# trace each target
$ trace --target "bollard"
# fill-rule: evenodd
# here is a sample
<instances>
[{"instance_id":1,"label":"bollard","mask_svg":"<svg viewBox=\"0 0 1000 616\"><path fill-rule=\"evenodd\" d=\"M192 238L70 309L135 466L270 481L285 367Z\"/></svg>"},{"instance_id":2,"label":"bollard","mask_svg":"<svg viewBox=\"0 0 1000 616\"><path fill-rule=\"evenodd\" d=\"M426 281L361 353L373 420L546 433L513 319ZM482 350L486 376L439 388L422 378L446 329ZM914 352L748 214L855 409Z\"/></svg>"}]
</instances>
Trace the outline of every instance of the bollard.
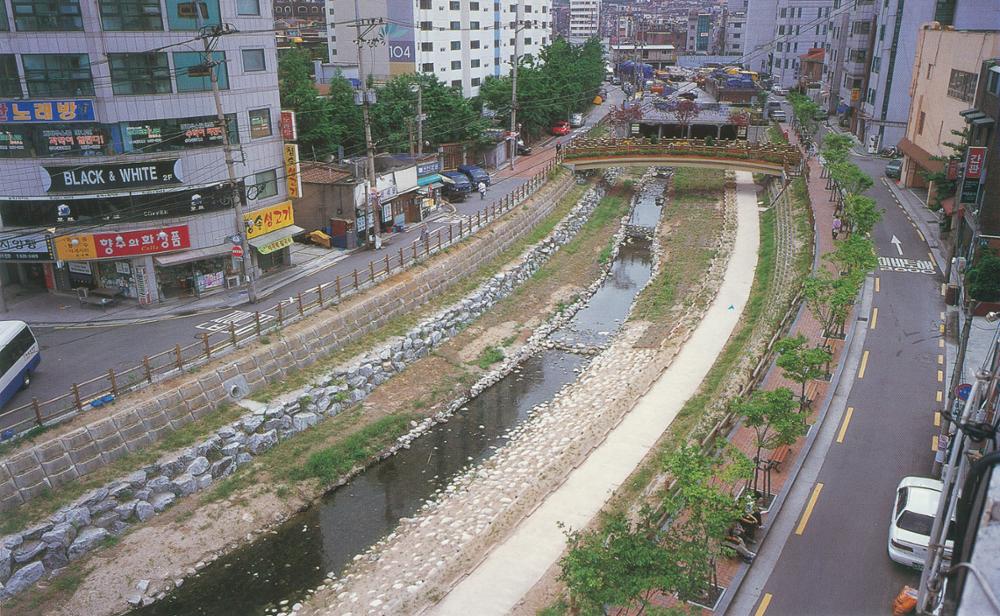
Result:
<instances>
[{"instance_id":1,"label":"bollard","mask_svg":"<svg viewBox=\"0 0 1000 616\"><path fill-rule=\"evenodd\" d=\"M175 345L175 350L176 364L179 370L183 370L183 359L180 344Z\"/></svg>"},{"instance_id":2,"label":"bollard","mask_svg":"<svg viewBox=\"0 0 1000 616\"><path fill-rule=\"evenodd\" d=\"M39 402L37 398L33 397L32 400L32 407L35 415L36 421L38 426L42 426L43 423L40 406Z\"/></svg>"},{"instance_id":3,"label":"bollard","mask_svg":"<svg viewBox=\"0 0 1000 616\"><path fill-rule=\"evenodd\" d=\"M390 271L389 257L387 253L384 258L385 273L387 277L388 276L390 272Z\"/></svg>"},{"instance_id":4,"label":"bollard","mask_svg":"<svg viewBox=\"0 0 1000 616\"><path fill-rule=\"evenodd\" d=\"M153 378L150 363L148 356L144 356L143 360L143 364L146 376L148 383L152 384Z\"/></svg>"},{"instance_id":5,"label":"bollard","mask_svg":"<svg viewBox=\"0 0 1000 616\"><path fill-rule=\"evenodd\" d=\"M304 316L304 310L302 296L301 292L300 291L297 295L297 300L299 312L300 316Z\"/></svg>"},{"instance_id":6,"label":"bollard","mask_svg":"<svg viewBox=\"0 0 1000 616\"><path fill-rule=\"evenodd\" d=\"M335 290L337 297L338 302L340 301L341 297L341 284L340 277L338 274L335 279Z\"/></svg>"},{"instance_id":7,"label":"bollard","mask_svg":"<svg viewBox=\"0 0 1000 616\"><path fill-rule=\"evenodd\" d=\"M230 339L233 346L237 346L238 342L235 325L233 322L230 322L229 327Z\"/></svg>"},{"instance_id":8,"label":"bollard","mask_svg":"<svg viewBox=\"0 0 1000 616\"><path fill-rule=\"evenodd\" d=\"M205 352L206 358L211 359L211 346L209 340L209 335L207 332L203 332L202 335L203 344Z\"/></svg>"},{"instance_id":9,"label":"bollard","mask_svg":"<svg viewBox=\"0 0 1000 616\"><path fill-rule=\"evenodd\" d=\"M375 262L371 261L369 262L370 282L374 283L375 277L374 263Z\"/></svg>"},{"instance_id":10,"label":"bollard","mask_svg":"<svg viewBox=\"0 0 1000 616\"><path fill-rule=\"evenodd\" d=\"M415 261L418 257L417 247L419 240L415 240L412 245L413 253L413 258Z\"/></svg>"},{"instance_id":11,"label":"bollard","mask_svg":"<svg viewBox=\"0 0 1000 616\"><path fill-rule=\"evenodd\" d=\"M109 379L111 386L111 392L117 399L118 395L118 391L115 374L113 368L109 368L108 373Z\"/></svg>"},{"instance_id":12,"label":"bollard","mask_svg":"<svg viewBox=\"0 0 1000 616\"><path fill-rule=\"evenodd\" d=\"M356 268L353 270L354 286L354 287L356 291L359 287L359 281L357 269Z\"/></svg>"},{"instance_id":13,"label":"bollard","mask_svg":"<svg viewBox=\"0 0 1000 616\"><path fill-rule=\"evenodd\" d=\"M278 314L278 320L279 326L283 325L283 300L276 305L276 307ZM260 333L258 330L258 336Z\"/></svg>"},{"instance_id":14,"label":"bollard","mask_svg":"<svg viewBox=\"0 0 1000 616\"><path fill-rule=\"evenodd\" d=\"M404 257L404 252L402 246L400 246L399 249L399 253L400 269L404 268L405 264Z\"/></svg>"}]
</instances>

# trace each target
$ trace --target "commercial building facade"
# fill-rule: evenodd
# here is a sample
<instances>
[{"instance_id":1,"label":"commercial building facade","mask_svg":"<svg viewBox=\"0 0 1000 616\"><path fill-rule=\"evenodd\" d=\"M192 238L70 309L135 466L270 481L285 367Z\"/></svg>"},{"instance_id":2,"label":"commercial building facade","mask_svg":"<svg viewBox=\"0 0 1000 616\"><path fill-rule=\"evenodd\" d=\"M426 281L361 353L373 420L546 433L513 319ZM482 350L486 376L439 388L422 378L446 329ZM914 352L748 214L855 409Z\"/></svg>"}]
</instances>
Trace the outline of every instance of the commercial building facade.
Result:
<instances>
[{"instance_id":1,"label":"commercial building facade","mask_svg":"<svg viewBox=\"0 0 1000 616\"><path fill-rule=\"evenodd\" d=\"M254 247L244 261L258 275L287 264L293 216L289 193L298 187L286 177L276 73L277 63L270 5L262 0L206 0L199 16L193 4L172 0L0 0L0 269L5 283L38 290L71 292L84 287L134 299L143 304L242 285L242 264L232 256L234 243L245 233ZM228 23L246 34L220 36L206 65L197 31L201 25ZM239 150L235 163L236 191L230 183L223 148L224 129ZM219 125L210 72L214 71L228 128ZM235 206L241 201L246 211L242 227Z\"/></svg>"},{"instance_id":2,"label":"commercial building facade","mask_svg":"<svg viewBox=\"0 0 1000 616\"><path fill-rule=\"evenodd\" d=\"M395 75L414 73L432 74L444 83L460 89L467 98L477 95L481 84L488 77L509 74L514 57L529 54L536 56L551 40L552 30L551 0L507 0L502 2L454 0L326 0L328 28L329 63L349 77L358 78L358 49L355 41L359 37L354 22L358 14L362 19L391 17L392 21L369 33L368 38L373 40L381 36L385 43L372 46L364 45L362 60L365 75L370 76L377 82L385 82Z\"/></svg>"}]
</instances>

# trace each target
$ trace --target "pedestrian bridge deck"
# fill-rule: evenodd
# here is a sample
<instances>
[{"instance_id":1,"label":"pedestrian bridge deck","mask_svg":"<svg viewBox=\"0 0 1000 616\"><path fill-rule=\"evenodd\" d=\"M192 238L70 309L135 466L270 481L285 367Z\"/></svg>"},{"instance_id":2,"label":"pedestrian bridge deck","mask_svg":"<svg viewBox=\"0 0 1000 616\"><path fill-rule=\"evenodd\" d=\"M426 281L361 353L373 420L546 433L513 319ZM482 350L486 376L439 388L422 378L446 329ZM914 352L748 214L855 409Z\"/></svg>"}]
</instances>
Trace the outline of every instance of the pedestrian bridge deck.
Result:
<instances>
[{"instance_id":1,"label":"pedestrian bridge deck","mask_svg":"<svg viewBox=\"0 0 1000 616\"><path fill-rule=\"evenodd\" d=\"M655 143L647 139L577 139L563 148L563 162L575 170L583 170L614 166L637 165L652 165L693 166L737 170L774 175L798 175L802 160L799 150L791 145L766 143L758 144L741 141L718 141L683 139L661 140Z\"/></svg>"}]
</instances>

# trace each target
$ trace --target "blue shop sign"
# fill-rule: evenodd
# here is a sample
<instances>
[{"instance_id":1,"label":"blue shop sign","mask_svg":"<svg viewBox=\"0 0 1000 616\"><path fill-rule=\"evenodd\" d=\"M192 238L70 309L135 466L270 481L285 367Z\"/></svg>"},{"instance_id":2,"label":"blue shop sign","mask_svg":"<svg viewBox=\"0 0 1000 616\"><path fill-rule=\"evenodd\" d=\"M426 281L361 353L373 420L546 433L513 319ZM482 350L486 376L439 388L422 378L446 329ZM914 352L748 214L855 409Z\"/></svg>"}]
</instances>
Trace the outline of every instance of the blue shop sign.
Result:
<instances>
[{"instance_id":1,"label":"blue shop sign","mask_svg":"<svg viewBox=\"0 0 1000 616\"><path fill-rule=\"evenodd\" d=\"M54 122L58 123L73 122L93 122L97 120L92 99L74 99L72 100L0 100L0 123L35 123Z\"/></svg>"},{"instance_id":2,"label":"blue shop sign","mask_svg":"<svg viewBox=\"0 0 1000 616\"><path fill-rule=\"evenodd\" d=\"M421 163L417 165L417 176L423 176L437 173L442 170L441 161L436 160L431 162Z\"/></svg>"}]
</instances>

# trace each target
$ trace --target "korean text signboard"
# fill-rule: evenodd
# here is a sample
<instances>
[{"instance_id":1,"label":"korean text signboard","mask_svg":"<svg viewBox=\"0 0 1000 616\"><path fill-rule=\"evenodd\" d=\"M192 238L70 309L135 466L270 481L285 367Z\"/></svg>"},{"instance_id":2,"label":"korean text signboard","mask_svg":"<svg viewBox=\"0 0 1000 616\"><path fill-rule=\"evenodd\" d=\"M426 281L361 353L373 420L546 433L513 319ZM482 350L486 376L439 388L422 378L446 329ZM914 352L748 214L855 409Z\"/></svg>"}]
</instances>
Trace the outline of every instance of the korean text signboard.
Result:
<instances>
[{"instance_id":1,"label":"korean text signboard","mask_svg":"<svg viewBox=\"0 0 1000 616\"><path fill-rule=\"evenodd\" d=\"M414 24L414 2L410 0L387 0L387 15L393 16L393 20L385 25L382 33L387 41L387 45L389 54L390 74L395 75L412 73L416 56L416 47L414 29L410 26L401 24Z\"/></svg>"},{"instance_id":2,"label":"korean text signboard","mask_svg":"<svg viewBox=\"0 0 1000 616\"><path fill-rule=\"evenodd\" d=\"M59 260L70 261L101 259L124 258L175 251L190 248L189 230L186 224L169 227L112 233L87 234L57 237L55 241L56 253Z\"/></svg>"},{"instance_id":3,"label":"korean text signboard","mask_svg":"<svg viewBox=\"0 0 1000 616\"><path fill-rule=\"evenodd\" d=\"M63 122L96 122L96 117L92 99L75 99L73 100L25 100L21 101L9 100L0 100L0 123Z\"/></svg>"},{"instance_id":4,"label":"korean text signboard","mask_svg":"<svg viewBox=\"0 0 1000 616\"><path fill-rule=\"evenodd\" d=\"M973 179L977 180L981 178L987 149L986 147L969 147L968 149L965 172L965 179Z\"/></svg>"},{"instance_id":5,"label":"korean text signboard","mask_svg":"<svg viewBox=\"0 0 1000 616\"><path fill-rule=\"evenodd\" d=\"M283 141L297 141L297 125L295 112L290 110L282 110L280 113L280 130Z\"/></svg>"},{"instance_id":6,"label":"korean text signboard","mask_svg":"<svg viewBox=\"0 0 1000 616\"><path fill-rule=\"evenodd\" d=\"M180 160L176 159L171 160L151 161L117 164L85 165L69 167L44 167L48 174L49 185L45 187L47 192L93 191L111 189L129 189L182 183Z\"/></svg>"},{"instance_id":7,"label":"korean text signboard","mask_svg":"<svg viewBox=\"0 0 1000 616\"><path fill-rule=\"evenodd\" d=\"M285 143L283 147L283 151L287 188L289 197L294 199L302 197L302 187L298 145Z\"/></svg>"},{"instance_id":8,"label":"korean text signboard","mask_svg":"<svg viewBox=\"0 0 1000 616\"><path fill-rule=\"evenodd\" d=\"M249 240L293 224L294 222L292 202L286 201L275 205L250 212L245 215L246 235Z\"/></svg>"},{"instance_id":9,"label":"korean text signboard","mask_svg":"<svg viewBox=\"0 0 1000 616\"><path fill-rule=\"evenodd\" d=\"M52 261L53 257L47 236L42 233L9 233L0 236L0 261Z\"/></svg>"}]
</instances>

